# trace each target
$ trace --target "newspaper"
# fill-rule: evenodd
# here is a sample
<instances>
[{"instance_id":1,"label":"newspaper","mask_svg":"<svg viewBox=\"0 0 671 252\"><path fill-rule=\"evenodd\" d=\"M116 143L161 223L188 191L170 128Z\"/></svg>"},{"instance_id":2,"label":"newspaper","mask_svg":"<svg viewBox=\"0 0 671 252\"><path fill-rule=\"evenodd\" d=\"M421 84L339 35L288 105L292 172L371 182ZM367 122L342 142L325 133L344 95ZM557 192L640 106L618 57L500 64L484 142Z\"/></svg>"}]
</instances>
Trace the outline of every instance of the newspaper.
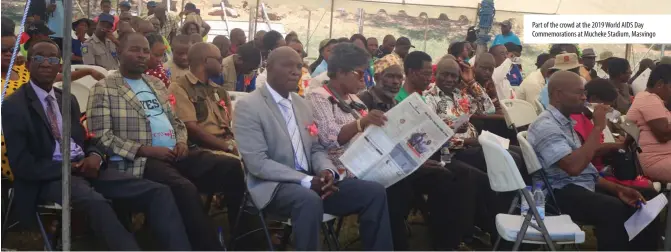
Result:
<instances>
[{"instance_id":1,"label":"newspaper","mask_svg":"<svg viewBox=\"0 0 671 252\"><path fill-rule=\"evenodd\" d=\"M383 127L370 126L362 134L351 143L340 159L347 169L360 179L377 182L388 187L411 174L445 143L454 133L421 98L419 94L414 93L385 114L388 120Z\"/></svg>"}]
</instances>

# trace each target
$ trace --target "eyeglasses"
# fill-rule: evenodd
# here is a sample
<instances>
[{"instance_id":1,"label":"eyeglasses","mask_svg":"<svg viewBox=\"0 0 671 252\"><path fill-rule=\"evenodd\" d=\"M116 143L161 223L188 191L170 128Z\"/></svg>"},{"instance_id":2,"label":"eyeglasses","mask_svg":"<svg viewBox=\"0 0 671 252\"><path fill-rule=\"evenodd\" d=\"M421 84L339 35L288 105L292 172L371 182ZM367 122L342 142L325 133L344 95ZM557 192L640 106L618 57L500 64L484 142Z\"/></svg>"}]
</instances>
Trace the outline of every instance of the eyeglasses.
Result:
<instances>
[{"instance_id":1,"label":"eyeglasses","mask_svg":"<svg viewBox=\"0 0 671 252\"><path fill-rule=\"evenodd\" d=\"M359 80L363 80L364 78L364 71L358 70L352 70L351 72L357 75Z\"/></svg>"},{"instance_id":2,"label":"eyeglasses","mask_svg":"<svg viewBox=\"0 0 671 252\"><path fill-rule=\"evenodd\" d=\"M55 64L59 64L60 62L60 58L58 57L46 57L38 55L32 57L32 61L38 64L41 64L45 62L46 61L51 64L53 65Z\"/></svg>"},{"instance_id":3,"label":"eyeglasses","mask_svg":"<svg viewBox=\"0 0 671 252\"><path fill-rule=\"evenodd\" d=\"M13 53L14 53L14 47L9 47L11 48L3 48L1 49L1 53L3 53L3 54L8 52Z\"/></svg>"}]
</instances>

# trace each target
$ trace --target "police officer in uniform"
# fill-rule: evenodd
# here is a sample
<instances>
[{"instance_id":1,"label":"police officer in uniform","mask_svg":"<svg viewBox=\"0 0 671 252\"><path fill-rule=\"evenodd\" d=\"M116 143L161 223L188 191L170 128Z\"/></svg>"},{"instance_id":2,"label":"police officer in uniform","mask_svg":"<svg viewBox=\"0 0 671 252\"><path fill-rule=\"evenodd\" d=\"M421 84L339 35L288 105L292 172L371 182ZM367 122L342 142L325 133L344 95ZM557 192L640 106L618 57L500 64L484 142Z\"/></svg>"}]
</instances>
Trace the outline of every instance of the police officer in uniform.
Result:
<instances>
[{"instance_id":1,"label":"police officer in uniform","mask_svg":"<svg viewBox=\"0 0 671 252\"><path fill-rule=\"evenodd\" d=\"M108 37L112 33L114 21L114 16L106 13L103 13L98 16L98 21L94 35L89 38L82 46L81 50L84 64L89 65L95 65L100 66L108 70L116 70L119 68L119 64L116 45Z\"/></svg>"}]
</instances>

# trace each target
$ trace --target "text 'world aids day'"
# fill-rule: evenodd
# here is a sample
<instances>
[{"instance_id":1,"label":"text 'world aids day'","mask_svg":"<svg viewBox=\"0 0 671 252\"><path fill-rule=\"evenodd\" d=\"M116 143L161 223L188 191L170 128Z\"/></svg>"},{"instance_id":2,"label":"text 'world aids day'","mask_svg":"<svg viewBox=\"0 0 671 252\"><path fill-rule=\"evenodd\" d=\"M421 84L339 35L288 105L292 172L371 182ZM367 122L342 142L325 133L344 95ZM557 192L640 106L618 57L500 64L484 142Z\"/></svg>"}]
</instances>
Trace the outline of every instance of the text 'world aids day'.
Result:
<instances>
[{"instance_id":1,"label":"text 'world aids day'","mask_svg":"<svg viewBox=\"0 0 671 252\"><path fill-rule=\"evenodd\" d=\"M665 24L671 19L671 15L524 15L524 23L523 42L527 44L570 43L626 44L631 43L671 43L671 30Z\"/></svg>"}]
</instances>

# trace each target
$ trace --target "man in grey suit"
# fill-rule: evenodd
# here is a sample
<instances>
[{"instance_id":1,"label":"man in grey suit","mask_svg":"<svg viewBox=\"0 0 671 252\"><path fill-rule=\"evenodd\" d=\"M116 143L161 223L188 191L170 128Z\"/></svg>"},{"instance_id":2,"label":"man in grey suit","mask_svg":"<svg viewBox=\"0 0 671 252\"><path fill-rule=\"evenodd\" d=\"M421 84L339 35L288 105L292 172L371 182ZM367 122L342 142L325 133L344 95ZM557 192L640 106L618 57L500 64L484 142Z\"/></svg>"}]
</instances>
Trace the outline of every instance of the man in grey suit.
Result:
<instances>
[{"instance_id":1,"label":"man in grey suit","mask_svg":"<svg viewBox=\"0 0 671 252\"><path fill-rule=\"evenodd\" d=\"M377 183L355 179L345 179L338 182L338 174L323 147L319 144L316 136L312 108L299 96L294 92L301 75L302 61L299 55L289 47L281 47L271 52L268 59L267 77L268 83L238 101L236 105L234 121L234 131L248 175L247 184L253 200L258 207L275 214L287 216L292 219L297 250L319 250L319 231L323 213L342 216L358 213L362 239L365 250L393 250L387 207L387 201L384 187Z\"/></svg>"}]
</instances>

